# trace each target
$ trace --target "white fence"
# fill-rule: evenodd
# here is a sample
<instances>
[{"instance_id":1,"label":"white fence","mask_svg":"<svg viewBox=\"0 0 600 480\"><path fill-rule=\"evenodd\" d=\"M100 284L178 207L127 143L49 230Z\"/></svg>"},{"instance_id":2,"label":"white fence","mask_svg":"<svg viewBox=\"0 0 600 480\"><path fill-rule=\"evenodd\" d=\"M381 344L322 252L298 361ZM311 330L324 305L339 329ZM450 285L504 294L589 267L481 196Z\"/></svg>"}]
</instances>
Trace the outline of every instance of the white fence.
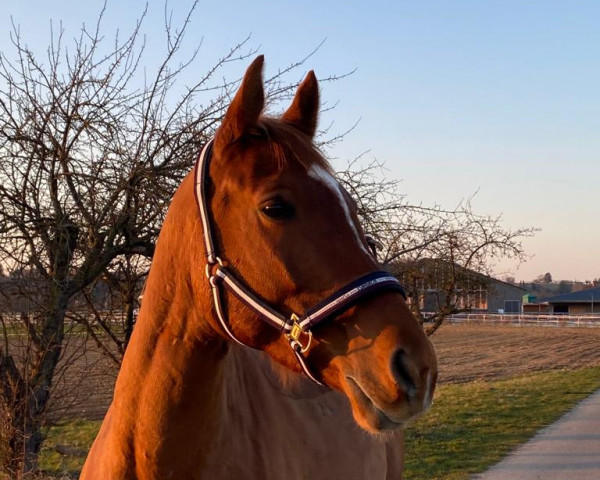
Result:
<instances>
[{"instance_id":1,"label":"white fence","mask_svg":"<svg viewBox=\"0 0 600 480\"><path fill-rule=\"evenodd\" d=\"M449 323L486 324L525 326L567 327L595 327L600 328L600 315L571 315L559 314L555 315L547 314L501 314L479 313L462 313L449 316L446 321Z\"/></svg>"}]
</instances>

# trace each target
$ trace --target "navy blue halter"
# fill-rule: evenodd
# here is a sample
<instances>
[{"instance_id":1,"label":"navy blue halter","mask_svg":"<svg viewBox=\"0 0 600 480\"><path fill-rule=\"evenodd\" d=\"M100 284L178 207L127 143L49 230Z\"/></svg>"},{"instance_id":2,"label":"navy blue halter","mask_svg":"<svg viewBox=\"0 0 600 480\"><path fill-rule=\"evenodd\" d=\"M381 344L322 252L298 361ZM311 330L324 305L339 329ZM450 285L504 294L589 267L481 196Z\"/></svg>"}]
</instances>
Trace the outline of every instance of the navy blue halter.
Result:
<instances>
[{"instance_id":1,"label":"navy blue halter","mask_svg":"<svg viewBox=\"0 0 600 480\"><path fill-rule=\"evenodd\" d=\"M397 291L406 299L405 291L396 278L384 271L373 271L352 281L299 316L294 314L288 317L275 310L235 278L234 274L227 268L217 254L210 226L206 188L208 184L208 173L213 141L211 139L204 147L195 166L195 194L202 222L207 261L205 272L212 291L217 317L223 329L231 339L241 345L247 346L237 338L230 329L222 307L221 285L223 285L268 324L283 332L306 375L319 385L323 385L309 369L303 354L309 350L312 338L312 328L325 320L333 318L365 298L386 291Z\"/></svg>"}]
</instances>

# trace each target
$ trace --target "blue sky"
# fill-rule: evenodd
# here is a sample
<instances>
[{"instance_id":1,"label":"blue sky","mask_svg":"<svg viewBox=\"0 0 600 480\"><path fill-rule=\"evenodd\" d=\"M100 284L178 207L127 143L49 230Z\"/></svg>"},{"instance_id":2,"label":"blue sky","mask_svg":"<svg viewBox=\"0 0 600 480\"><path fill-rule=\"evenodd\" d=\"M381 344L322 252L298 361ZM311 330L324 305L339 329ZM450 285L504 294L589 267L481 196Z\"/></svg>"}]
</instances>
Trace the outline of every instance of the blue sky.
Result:
<instances>
[{"instance_id":1,"label":"blue sky","mask_svg":"<svg viewBox=\"0 0 600 480\"><path fill-rule=\"evenodd\" d=\"M233 45L251 33L250 44L266 55L267 75L304 56L325 38L325 44L307 65L321 77L357 69L351 77L323 87L323 101L337 106L322 122L334 122L334 129L341 132L361 119L357 128L331 153L337 166L367 150L366 160L375 158L386 163L389 175L402 180L401 189L412 201L451 207L477 191L473 208L482 214L502 214L507 227L532 226L542 230L524 244L533 258L518 269L508 262L497 266L498 274L511 273L526 280L550 270L555 279L590 279L600 277L600 262L597 245L600 234L597 191L600 180L600 2L594 1L401 1L337 2L329 1L201 1L186 39L189 47L204 42L194 69L199 74ZM99 0L53 2L0 0L0 49L8 45L9 12L32 47L42 47L49 41L49 19L61 20L72 36L82 22L91 23L102 5ZM109 1L105 23L107 35L117 28L129 29L145 4L141 0ZM152 1L145 29L151 51L161 51L163 2ZM184 15L191 2L170 1L176 19ZM231 68L231 79L241 75L245 66L238 64Z\"/></svg>"}]
</instances>

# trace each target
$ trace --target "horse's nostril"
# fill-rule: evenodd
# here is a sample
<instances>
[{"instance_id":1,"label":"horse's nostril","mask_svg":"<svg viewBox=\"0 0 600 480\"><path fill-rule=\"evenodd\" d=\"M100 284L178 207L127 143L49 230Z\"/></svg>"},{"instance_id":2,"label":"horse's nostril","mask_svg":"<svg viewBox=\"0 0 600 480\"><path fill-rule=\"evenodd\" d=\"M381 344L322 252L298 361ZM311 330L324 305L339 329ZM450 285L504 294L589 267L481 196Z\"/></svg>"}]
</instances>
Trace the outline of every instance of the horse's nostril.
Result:
<instances>
[{"instance_id":1,"label":"horse's nostril","mask_svg":"<svg viewBox=\"0 0 600 480\"><path fill-rule=\"evenodd\" d=\"M398 383L403 389L410 400L416 396L417 388L409 369L408 360L405 350L401 348L392 354L391 365L391 370L394 377Z\"/></svg>"}]
</instances>

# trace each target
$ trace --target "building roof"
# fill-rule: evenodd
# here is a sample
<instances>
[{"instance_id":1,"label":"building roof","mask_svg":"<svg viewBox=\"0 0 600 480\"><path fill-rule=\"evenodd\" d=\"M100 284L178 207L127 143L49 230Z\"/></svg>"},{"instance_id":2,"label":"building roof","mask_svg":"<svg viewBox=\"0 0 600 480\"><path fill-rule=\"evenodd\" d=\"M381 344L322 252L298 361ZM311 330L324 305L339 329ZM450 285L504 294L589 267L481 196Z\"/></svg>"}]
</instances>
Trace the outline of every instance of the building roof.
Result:
<instances>
[{"instance_id":1,"label":"building roof","mask_svg":"<svg viewBox=\"0 0 600 480\"><path fill-rule=\"evenodd\" d=\"M443 271L444 268L450 268L451 264L449 261L443 259L433 258L423 258L416 261L411 261L397 262L398 272L394 271L394 274L403 275L403 267L410 266L417 266L429 270L439 270ZM522 291L524 293L528 292L525 288L493 277L487 274L481 273L474 270L463 267L457 264L454 264L454 268L462 275L471 276L475 279L479 279L482 283L489 284L503 284Z\"/></svg>"},{"instance_id":2,"label":"building roof","mask_svg":"<svg viewBox=\"0 0 600 480\"><path fill-rule=\"evenodd\" d=\"M569 293L563 294L558 295L544 299L544 302L552 304L561 303L589 303L596 302L600 304L600 287L595 287L597 288L592 288Z\"/></svg>"}]
</instances>

